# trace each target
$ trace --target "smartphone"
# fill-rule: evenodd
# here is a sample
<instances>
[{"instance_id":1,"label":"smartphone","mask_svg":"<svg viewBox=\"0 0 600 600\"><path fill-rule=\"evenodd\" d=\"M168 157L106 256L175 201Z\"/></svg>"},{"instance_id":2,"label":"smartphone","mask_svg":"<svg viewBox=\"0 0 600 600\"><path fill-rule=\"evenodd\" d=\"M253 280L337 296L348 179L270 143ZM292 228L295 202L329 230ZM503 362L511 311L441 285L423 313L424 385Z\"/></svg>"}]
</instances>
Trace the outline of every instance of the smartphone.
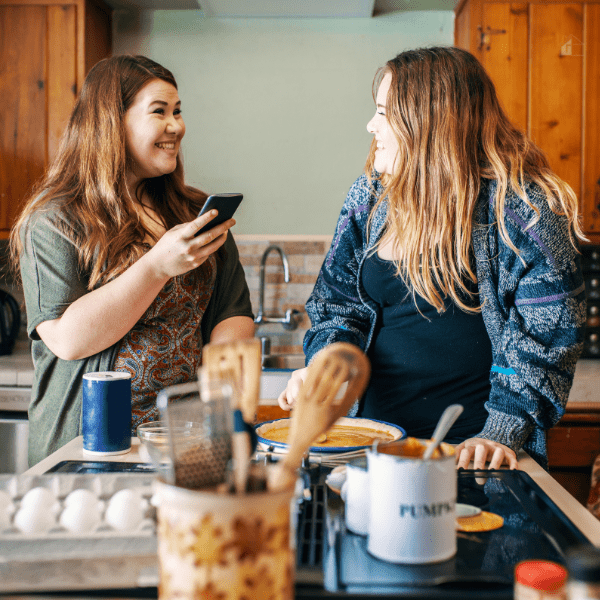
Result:
<instances>
[{"instance_id":1,"label":"smartphone","mask_svg":"<svg viewBox=\"0 0 600 600\"><path fill-rule=\"evenodd\" d=\"M218 210L218 215L198 231L195 235L196 236L232 218L243 197L242 193L223 193L209 196L198 215L200 216L213 209Z\"/></svg>"}]
</instances>

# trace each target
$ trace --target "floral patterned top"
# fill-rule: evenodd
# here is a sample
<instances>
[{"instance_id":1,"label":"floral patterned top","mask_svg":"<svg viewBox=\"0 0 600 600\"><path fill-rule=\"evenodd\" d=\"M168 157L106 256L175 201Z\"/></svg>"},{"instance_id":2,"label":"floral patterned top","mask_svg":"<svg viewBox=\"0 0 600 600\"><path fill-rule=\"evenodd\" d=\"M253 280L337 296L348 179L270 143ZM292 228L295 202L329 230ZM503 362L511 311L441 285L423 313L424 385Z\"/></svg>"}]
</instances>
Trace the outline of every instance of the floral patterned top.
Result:
<instances>
[{"instance_id":1,"label":"floral patterned top","mask_svg":"<svg viewBox=\"0 0 600 600\"><path fill-rule=\"evenodd\" d=\"M202 342L200 327L202 319L214 289L216 273L215 257L211 255L201 266L189 272L170 279L132 330L122 339L115 358L114 370L131 373L132 407L131 431L134 436L139 423L158 420L156 401L157 394L162 388L194 380L201 362Z\"/></svg>"}]
</instances>

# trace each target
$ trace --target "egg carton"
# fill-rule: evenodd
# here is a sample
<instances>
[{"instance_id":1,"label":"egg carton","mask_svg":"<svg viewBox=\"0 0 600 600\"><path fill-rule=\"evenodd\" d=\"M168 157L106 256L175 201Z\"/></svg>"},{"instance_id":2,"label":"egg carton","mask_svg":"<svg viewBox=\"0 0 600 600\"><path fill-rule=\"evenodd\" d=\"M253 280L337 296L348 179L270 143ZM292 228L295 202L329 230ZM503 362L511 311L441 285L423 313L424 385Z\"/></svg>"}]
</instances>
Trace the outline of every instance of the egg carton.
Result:
<instances>
[{"instance_id":1,"label":"egg carton","mask_svg":"<svg viewBox=\"0 0 600 600\"><path fill-rule=\"evenodd\" d=\"M156 526L155 508L152 504L152 484L155 474L59 474L34 476L0 475L0 592L52 591L141 587L156 586L158 581Z\"/></svg>"},{"instance_id":2,"label":"egg carton","mask_svg":"<svg viewBox=\"0 0 600 600\"><path fill-rule=\"evenodd\" d=\"M0 476L0 538L19 538L23 536L39 538L56 537L76 537L130 535L155 535L155 510L151 503L153 475L136 476L126 475L77 475L59 474L34 476Z\"/></svg>"}]
</instances>

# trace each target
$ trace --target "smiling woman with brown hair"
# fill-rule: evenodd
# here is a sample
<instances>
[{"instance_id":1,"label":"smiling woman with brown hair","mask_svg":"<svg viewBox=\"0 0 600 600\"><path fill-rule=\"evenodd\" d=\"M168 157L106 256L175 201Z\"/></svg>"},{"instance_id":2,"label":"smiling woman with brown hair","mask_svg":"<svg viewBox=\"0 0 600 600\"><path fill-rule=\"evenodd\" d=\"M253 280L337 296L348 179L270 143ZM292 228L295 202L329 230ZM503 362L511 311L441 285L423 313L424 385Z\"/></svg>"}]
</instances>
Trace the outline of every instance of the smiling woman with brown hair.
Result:
<instances>
[{"instance_id":1,"label":"smiling woman with brown hair","mask_svg":"<svg viewBox=\"0 0 600 600\"><path fill-rule=\"evenodd\" d=\"M585 296L576 240L584 239L578 221L577 200L571 188L552 172L542 152L508 120L499 103L493 84L476 58L460 48L440 47L406 51L389 61L375 76L376 113L366 127L374 135L364 174L352 185L341 213L332 244L306 307L313 325L303 340L307 361L328 344L344 341L358 345L371 359L372 375L367 392L355 408L359 416L398 424L414 437L429 438L441 413L449 404L460 403L466 408L447 438L457 444L457 465L498 468L503 462L517 468L516 452L523 447L542 465L546 465L545 430L555 425L564 412L582 342L585 319ZM278 401L284 409L293 405L304 377L304 370L296 371Z\"/></svg>"},{"instance_id":2,"label":"smiling woman with brown hair","mask_svg":"<svg viewBox=\"0 0 600 600\"><path fill-rule=\"evenodd\" d=\"M184 184L180 147L185 129L176 83L171 72L144 56L120 56L100 61L88 74L61 142L57 156L27 202L11 233L12 258L22 278L35 370L32 399L29 411L31 465L80 434L82 377L86 372L117 370L129 372L132 377L132 434L139 423L156 419L156 394L164 387L193 380L201 362L202 344L253 336L254 328L248 289L230 229L235 222L233 218L195 237L197 231L216 216L216 210L195 218L208 195Z\"/></svg>"}]
</instances>

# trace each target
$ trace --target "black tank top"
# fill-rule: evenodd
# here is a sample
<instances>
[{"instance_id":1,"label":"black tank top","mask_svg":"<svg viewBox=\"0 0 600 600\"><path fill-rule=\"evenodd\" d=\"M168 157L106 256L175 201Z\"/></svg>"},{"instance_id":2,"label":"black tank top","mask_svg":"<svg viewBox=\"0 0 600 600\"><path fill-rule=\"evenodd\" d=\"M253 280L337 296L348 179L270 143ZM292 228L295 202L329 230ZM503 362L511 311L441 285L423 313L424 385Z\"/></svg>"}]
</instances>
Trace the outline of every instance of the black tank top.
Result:
<instances>
[{"instance_id":1,"label":"black tank top","mask_svg":"<svg viewBox=\"0 0 600 600\"><path fill-rule=\"evenodd\" d=\"M457 443L480 432L488 415L483 405L489 399L492 350L481 313L467 313L446 299L446 310L441 314L418 294L414 299L401 278L396 276L393 262L384 260L375 254L366 259L362 271L362 283L366 292L379 306L378 325L368 354L372 367L371 379L358 413L361 417L387 421L403 427L408 435L423 438L431 437L439 416L448 405L459 402L465 409L447 436L447 441Z\"/></svg>"}]
</instances>

